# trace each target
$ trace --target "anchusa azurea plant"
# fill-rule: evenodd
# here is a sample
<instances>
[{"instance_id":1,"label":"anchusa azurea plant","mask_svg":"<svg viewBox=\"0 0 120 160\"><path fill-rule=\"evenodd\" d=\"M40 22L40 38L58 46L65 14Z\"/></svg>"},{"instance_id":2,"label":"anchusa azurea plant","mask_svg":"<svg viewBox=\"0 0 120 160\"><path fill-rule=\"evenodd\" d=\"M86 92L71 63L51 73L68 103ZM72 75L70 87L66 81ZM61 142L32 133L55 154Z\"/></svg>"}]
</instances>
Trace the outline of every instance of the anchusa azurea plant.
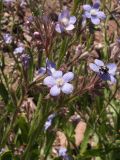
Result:
<instances>
[{"instance_id":1,"label":"anchusa azurea plant","mask_svg":"<svg viewBox=\"0 0 120 160\"><path fill-rule=\"evenodd\" d=\"M16 0L5 0L0 2L0 33L1 37L0 42L0 159L3 160L90 160L119 160L120 154L120 81L120 60L119 27L119 7L117 2L108 0L103 1L96 0L80 1L76 0L72 1L60 1Z\"/></svg>"}]
</instances>

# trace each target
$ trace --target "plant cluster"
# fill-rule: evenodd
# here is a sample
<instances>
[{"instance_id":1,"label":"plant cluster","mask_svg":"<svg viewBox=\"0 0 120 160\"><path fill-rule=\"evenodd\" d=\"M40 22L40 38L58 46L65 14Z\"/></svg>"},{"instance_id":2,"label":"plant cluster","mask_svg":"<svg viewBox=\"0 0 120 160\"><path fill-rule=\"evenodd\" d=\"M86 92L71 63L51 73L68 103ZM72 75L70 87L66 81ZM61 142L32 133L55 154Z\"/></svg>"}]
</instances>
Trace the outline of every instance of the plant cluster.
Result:
<instances>
[{"instance_id":1,"label":"plant cluster","mask_svg":"<svg viewBox=\"0 0 120 160\"><path fill-rule=\"evenodd\" d=\"M74 0L69 2L62 0L55 1L41 0L2 0L0 3L0 90L0 159L3 160L120 160L120 82L119 78L120 62L120 6L119 1L103 0Z\"/></svg>"}]
</instances>

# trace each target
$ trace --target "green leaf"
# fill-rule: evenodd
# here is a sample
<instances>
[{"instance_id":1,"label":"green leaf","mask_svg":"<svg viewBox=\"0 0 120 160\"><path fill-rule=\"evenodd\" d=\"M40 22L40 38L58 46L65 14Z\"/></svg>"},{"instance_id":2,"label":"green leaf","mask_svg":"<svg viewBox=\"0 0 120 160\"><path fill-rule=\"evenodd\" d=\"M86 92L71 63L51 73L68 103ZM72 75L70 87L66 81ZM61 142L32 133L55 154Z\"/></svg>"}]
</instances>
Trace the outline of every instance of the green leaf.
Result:
<instances>
[{"instance_id":1,"label":"green leaf","mask_svg":"<svg viewBox=\"0 0 120 160\"><path fill-rule=\"evenodd\" d=\"M0 159L3 160L13 160L13 159L11 151L6 151L8 152L3 153Z\"/></svg>"},{"instance_id":2,"label":"green leaf","mask_svg":"<svg viewBox=\"0 0 120 160\"><path fill-rule=\"evenodd\" d=\"M49 133L48 131L47 136L47 141L46 146L44 152L45 150L45 159L46 159L52 149L53 141L54 143L55 135L53 131L53 133Z\"/></svg>"},{"instance_id":3,"label":"green leaf","mask_svg":"<svg viewBox=\"0 0 120 160\"><path fill-rule=\"evenodd\" d=\"M60 67L60 66L63 61L63 59L67 50L68 45L69 41L68 38L64 38L61 45L59 57L58 63L58 67Z\"/></svg>"},{"instance_id":4,"label":"green leaf","mask_svg":"<svg viewBox=\"0 0 120 160\"><path fill-rule=\"evenodd\" d=\"M88 127L86 128L88 129L86 129L83 141L81 145L81 147L80 151L81 155L86 151L89 140L89 138L92 132L92 129Z\"/></svg>"},{"instance_id":5,"label":"green leaf","mask_svg":"<svg viewBox=\"0 0 120 160\"><path fill-rule=\"evenodd\" d=\"M8 103L8 99L9 99L8 93L3 83L0 83L0 94L2 97L6 105Z\"/></svg>"},{"instance_id":6,"label":"green leaf","mask_svg":"<svg viewBox=\"0 0 120 160\"><path fill-rule=\"evenodd\" d=\"M21 137L24 143L28 142L27 141L28 135L29 127L24 117L22 116L20 116L17 120L16 124L19 129L20 127L21 133Z\"/></svg>"}]
</instances>

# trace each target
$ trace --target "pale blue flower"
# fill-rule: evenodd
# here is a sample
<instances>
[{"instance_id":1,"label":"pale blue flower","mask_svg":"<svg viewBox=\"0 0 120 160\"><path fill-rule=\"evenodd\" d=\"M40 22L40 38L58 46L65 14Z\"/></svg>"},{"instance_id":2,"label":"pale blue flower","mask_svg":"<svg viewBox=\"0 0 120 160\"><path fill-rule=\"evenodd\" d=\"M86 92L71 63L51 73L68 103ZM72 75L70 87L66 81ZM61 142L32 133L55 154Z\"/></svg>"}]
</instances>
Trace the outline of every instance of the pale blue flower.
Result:
<instances>
[{"instance_id":1,"label":"pale blue flower","mask_svg":"<svg viewBox=\"0 0 120 160\"><path fill-rule=\"evenodd\" d=\"M61 157L63 157L67 155L67 149L63 147L60 147L58 151L58 155Z\"/></svg>"},{"instance_id":2,"label":"pale blue flower","mask_svg":"<svg viewBox=\"0 0 120 160\"><path fill-rule=\"evenodd\" d=\"M56 25L55 30L60 33L62 33L64 31L70 31L74 29L74 25L76 21L76 17L74 16L70 16L70 13L68 9L65 9L59 14L58 19L58 23Z\"/></svg>"},{"instance_id":3,"label":"pale blue flower","mask_svg":"<svg viewBox=\"0 0 120 160\"><path fill-rule=\"evenodd\" d=\"M69 81L73 80L74 76L75 75L71 72L69 72L63 75L63 72L61 71L54 71L51 76L46 77L43 82L44 84L45 85L46 85L51 88L50 91L50 95L54 96L58 96L61 92L61 91L66 94L71 94L73 91L73 85L67 82L71 82Z\"/></svg>"},{"instance_id":4,"label":"pale blue flower","mask_svg":"<svg viewBox=\"0 0 120 160\"><path fill-rule=\"evenodd\" d=\"M56 115L54 112L53 114L49 115L46 122L45 123L44 128L45 126L45 130L46 130L51 126L52 122L52 121Z\"/></svg>"},{"instance_id":5,"label":"pale blue flower","mask_svg":"<svg viewBox=\"0 0 120 160\"><path fill-rule=\"evenodd\" d=\"M44 127L46 131L50 126L51 126L52 122L51 120L47 121L46 120Z\"/></svg>"},{"instance_id":6,"label":"pale blue flower","mask_svg":"<svg viewBox=\"0 0 120 160\"><path fill-rule=\"evenodd\" d=\"M99 2L98 4L97 2L92 5L94 6L87 5L89 4L83 5L84 12L84 16L87 18L91 19L91 22L96 25L97 25L101 22L99 21L102 20L106 18L105 14L103 13L105 12L99 11Z\"/></svg>"},{"instance_id":7,"label":"pale blue flower","mask_svg":"<svg viewBox=\"0 0 120 160\"><path fill-rule=\"evenodd\" d=\"M64 147L60 147L58 150L58 156L63 158L63 160L72 160L72 157L69 156L67 152L67 149Z\"/></svg>"},{"instance_id":8,"label":"pale blue flower","mask_svg":"<svg viewBox=\"0 0 120 160\"><path fill-rule=\"evenodd\" d=\"M12 39L13 39L11 35L8 33L7 33L3 35L3 38L6 44L8 44L12 43Z\"/></svg>"},{"instance_id":9,"label":"pale blue flower","mask_svg":"<svg viewBox=\"0 0 120 160\"><path fill-rule=\"evenodd\" d=\"M24 52L25 48L21 45L16 48L15 49L13 53L16 54L22 54Z\"/></svg>"},{"instance_id":10,"label":"pale blue flower","mask_svg":"<svg viewBox=\"0 0 120 160\"><path fill-rule=\"evenodd\" d=\"M44 75L46 72L48 75L52 75L53 72L56 71L56 67L55 63L54 63L47 58L46 61L46 67L42 67L39 69L37 74L42 75Z\"/></svg>"},{"instance_id":11,"label":"pale blue flower","mask_svg":"<svg viewBox=\"0 0 120 160\"><path fill-rule=\"evenodd\" d=\"M89 65L91 69L99 75L101 79L106 80L112 81L110 82L112 83L116 83L116 78L114 77L115 75L115 71L116 73L117 68L116 64L112 63L110 63L106 65L105 65L103 61L96 59L95 59L94 63L90 63Z\"/></svg>"}]
</instances>

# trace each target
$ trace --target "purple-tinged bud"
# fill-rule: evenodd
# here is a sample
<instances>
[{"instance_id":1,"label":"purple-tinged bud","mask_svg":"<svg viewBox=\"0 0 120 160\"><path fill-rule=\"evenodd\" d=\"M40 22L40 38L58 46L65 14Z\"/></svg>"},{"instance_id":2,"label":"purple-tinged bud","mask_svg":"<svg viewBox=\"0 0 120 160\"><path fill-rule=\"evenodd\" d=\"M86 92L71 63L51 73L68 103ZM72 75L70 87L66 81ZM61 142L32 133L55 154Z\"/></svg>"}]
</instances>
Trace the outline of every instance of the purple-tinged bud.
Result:
<instances>
[{"instance_id":1,"label":"purple-tinged bud","mask_svg":"<svg viewBox=\"0 0 120 160\"><path fill-rule=\"evenodd\" d=\"M24 69L27 69L29 65L30 60L30 56L26 54L22 54L20 58L23 65Z\"/></svg>"},{"instance_id":2,"label":"purple-tinged bud","mask_svg":"<svg viewBox=\"0 0 120 160\"><path fill-rule=\"evenodd\" d=\"M40 39L40 33L36 31L36 32L33 33L34 37L38 39L39 37Z\"/></svg>"}]
</instances>

